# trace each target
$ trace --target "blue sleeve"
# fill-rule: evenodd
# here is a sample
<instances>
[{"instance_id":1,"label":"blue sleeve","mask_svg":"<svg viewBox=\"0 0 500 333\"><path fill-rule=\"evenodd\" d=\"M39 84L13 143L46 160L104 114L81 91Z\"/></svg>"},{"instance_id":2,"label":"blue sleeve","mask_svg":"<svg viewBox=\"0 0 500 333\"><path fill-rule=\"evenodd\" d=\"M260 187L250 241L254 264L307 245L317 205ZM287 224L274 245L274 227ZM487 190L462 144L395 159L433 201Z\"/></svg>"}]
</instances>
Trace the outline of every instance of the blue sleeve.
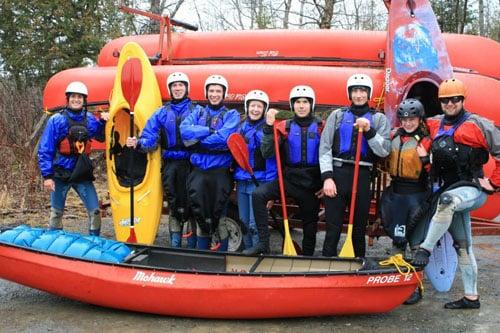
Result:
<instances>
[{"instance_id":1,"label":"blue sleeve","mask_svg":"<svg viewBox=\"0 0 500 333\"><path fill-rule=\"evenodd\" d=\"M210 130L208 126L195 125L198 123L199 116L203 109L201 107L195 111L191 112L182 122L180 125L181 139L186 142L192 141L196 141L202 139L206 137L210 134Z\"/></svg>"},{"instance_id":2,"label":"blue sleeve","mask_svg":"<svg viewBox=\"0 0 500 333\"><path fill-rule=\"evenodd\" d=\"M161 115L160 111L163 110L160 108L149 118L145 126L142 131L142 132L138 141L138 146L140 150L147 152L155 150L158 146L160 135L160 131L162 126Z\"/></svg>"},{"instance_id":3,"label":"blue sleeve","mask_svg":"<svg viewBox=\"0 0 500 333\"><path fill-rule=\"evenodd\" d=\"M89 130L90 134L90 137L95 139L100 142L104 142L105 138L105 121L101 119L97 119L92 113L87 113L88 125Z\"/></svg>"},{"instance_id":4,"label":"blue sleeve","mask_svg":"<svg viewBox=\"0 0 500 333\"><path fill-rule=\"evenodd\" d=\"M43 178L53 178L54 172L52 166L53 160L55 156L57 147L57 142L58 132L56 124L56 115L53 115L48 121L40 140L38 150L38 164Z\"/></svg>"},{"instance_id":5,"label":"blue sleeve","mask_svg":"<svg viewBox=\"0 0 500 333\"><path fill-rule=\"evenodd\" d=\"M238 112L234 109L228 112L227 112L223 120L224 122L222 128L221 128L213 134L210 135L200 141L203 147L210 149L227 149L227 140L229 135L237 131L240 123L240 116Z\"/></svg>"}]
</instances>

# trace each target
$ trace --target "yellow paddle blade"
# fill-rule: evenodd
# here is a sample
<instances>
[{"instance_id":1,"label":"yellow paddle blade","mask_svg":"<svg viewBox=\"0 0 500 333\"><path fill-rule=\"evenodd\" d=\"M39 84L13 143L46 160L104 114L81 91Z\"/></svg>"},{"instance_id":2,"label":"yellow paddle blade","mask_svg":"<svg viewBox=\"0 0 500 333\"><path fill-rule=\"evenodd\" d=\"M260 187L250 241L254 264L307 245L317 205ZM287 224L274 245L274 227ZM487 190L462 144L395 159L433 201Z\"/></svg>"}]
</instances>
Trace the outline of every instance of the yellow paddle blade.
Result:
<instances>
[{"instance_id":1,"label":"yellow paddle blade","mask_svg":"<svg viewBox=\"0 0 500 333\"><path fill-rule=\"evenodd\" d=\"M348 228L346 240L343 246L339 255L339 257L349 258L353 258L355 257L353 245L352 241L352 237L353 225L349 223Z\"/></svg>"},{"instance_id":2,"label":"yellow paddle blade","mask_svg":"<svg viewBox=\"0 0 500 333\"><path fill-rule=\"evenodd\" d=\"M287 256L297 256L297 254L289 229L288 219L284 219L284 227L285 235L283 249L283 254Z\"/></svg>"}]
</instances>

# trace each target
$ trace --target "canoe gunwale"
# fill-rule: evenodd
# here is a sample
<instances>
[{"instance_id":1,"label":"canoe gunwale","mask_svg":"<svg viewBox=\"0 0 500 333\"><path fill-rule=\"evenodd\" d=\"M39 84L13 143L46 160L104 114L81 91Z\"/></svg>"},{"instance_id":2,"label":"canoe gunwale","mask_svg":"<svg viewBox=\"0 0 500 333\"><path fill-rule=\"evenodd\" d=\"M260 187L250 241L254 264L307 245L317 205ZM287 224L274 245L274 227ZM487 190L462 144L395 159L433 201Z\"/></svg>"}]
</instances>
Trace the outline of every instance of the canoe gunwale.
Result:
<instances>
[{"instance_id":1,"label":"canoe gunwale","mask_svg":"<svg viewBox=\"0 0 500 333\"><path fill-rule=\"evenodd\" d=\"M171 269L158 266L154 266L126 263L112 263L73 257L9 243L0 241L0 247L14 248L20 250L55 257L66 260L77 261L98 265L113 266L132 269L149 270L160 272L164 272L185 274L225 276L256 277L307 277L305 276L318 277L335 276L342 275L347 276L349 275L356 276L390 274L398 273L397 268L382 268L374 269L368 264L369 258L335 258L335 260L349 262L355 261L362 264L361 268L353 271L335 271L323 272L319 271L301 272L247 272L205 271L199 270L195 271L188 269ZM154 249L159 249L171 252L185 252L205 256L224 257L231 256L250 257L239 253L215 253L192 249L181 249L153 246L144 246L145 250ZM261 258L280 259L301 259L319 261L331 261L331 258L313 257L306 257L302 256L292 257L280 255L267 255L263 256L251 256L257 259ZM129 246L134 247L137 245L128 243L124 243Z\"/></svg>"}]
</instances>

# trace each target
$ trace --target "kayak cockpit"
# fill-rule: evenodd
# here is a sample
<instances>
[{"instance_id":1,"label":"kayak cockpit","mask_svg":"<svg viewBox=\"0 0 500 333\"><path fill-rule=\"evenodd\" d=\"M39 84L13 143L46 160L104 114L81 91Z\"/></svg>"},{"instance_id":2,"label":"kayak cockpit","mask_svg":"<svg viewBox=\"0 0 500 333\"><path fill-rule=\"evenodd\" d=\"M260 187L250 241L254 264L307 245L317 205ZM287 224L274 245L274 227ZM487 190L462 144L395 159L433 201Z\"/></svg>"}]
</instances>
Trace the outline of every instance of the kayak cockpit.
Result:
<instances>
[{"instance_id":1,"label":"kayak cockpit","mask_svg":"<svg viewBox=\"0 0 500 333\"><path fill-rule=\"evenodd\" d=\"M251 256L235 255L220 253L204 253L201 251L180 251L176 249L149 247L138 248L123 262L126 264L157 269L162 269L178 271L197 272L245 274L275 274L279 275L286 274L319 274L342 273L356 273L364 267L364 261L360 259L320 258L265 256Z\"/></svg>"}]
</instances>

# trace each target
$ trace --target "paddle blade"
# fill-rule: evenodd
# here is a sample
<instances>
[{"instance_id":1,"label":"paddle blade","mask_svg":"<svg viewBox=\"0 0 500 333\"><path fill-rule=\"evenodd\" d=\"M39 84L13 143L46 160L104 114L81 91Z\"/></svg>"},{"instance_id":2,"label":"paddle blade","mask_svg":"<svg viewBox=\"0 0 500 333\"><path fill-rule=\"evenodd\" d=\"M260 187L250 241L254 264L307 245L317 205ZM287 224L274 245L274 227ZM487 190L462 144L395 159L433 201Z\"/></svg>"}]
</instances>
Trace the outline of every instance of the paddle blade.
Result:
<instances>
[{"instance_id":1,"label":"paddle blade","mask_svg":"<svg viewBox=\"0 0 500 333\"><path fill-rule=\"evenodd\" d=\"M353 224L349 224L345 243L344 244L339 255L339 257L350 258L354 258L355 256L352 240Z\"/></svg>"},{"instance_id":2,"label":"paddle blade","mask_svg":"<svg viewBox=\"0 0 500 333\"><path fill-rule=\"evenodd\" d=\"M134 227L132 225L130 228L130 232L129 236L127 240L128 243L137 243L137 240Z\"/></svg>"},{"instance_id":3,"label":"paddle blade","mask_svg":"<svg viewBox=\"0 0 500 333\"><path fill-rule=\"evenodd\" d=\"M283 223L284 223L285 235L283 247L283 254L287 256L297 256L297 253L291 236L289 230L289 226L288 221L286 218Z\"/></svg>"},{"instance_id":4,"label":"paddle blade","mask_svg":"<svg viewBox=\"0 0 500 333\"><path fill-rule=\"evenodd\" d=\"M249 162L249 155L248 148L243 136L238 133L233 133L228 137L227 142L228 148L239 166L250 174L253 174L253 170Z\"/></svg>"},{"instance_id":5,"label":"paddle blade","mask_svg":"<svg viewBox=\"0 0 500 333\"><path fill-rule=\"evenodd\" d=\"M129 104L130 107L130 111L134 112L134 108L141 91L142 83L142 66L140 60L137 58L129 58L125 63L122 68L121 79L121 86L123 95Z\"/></svg>"}]
</instances>

